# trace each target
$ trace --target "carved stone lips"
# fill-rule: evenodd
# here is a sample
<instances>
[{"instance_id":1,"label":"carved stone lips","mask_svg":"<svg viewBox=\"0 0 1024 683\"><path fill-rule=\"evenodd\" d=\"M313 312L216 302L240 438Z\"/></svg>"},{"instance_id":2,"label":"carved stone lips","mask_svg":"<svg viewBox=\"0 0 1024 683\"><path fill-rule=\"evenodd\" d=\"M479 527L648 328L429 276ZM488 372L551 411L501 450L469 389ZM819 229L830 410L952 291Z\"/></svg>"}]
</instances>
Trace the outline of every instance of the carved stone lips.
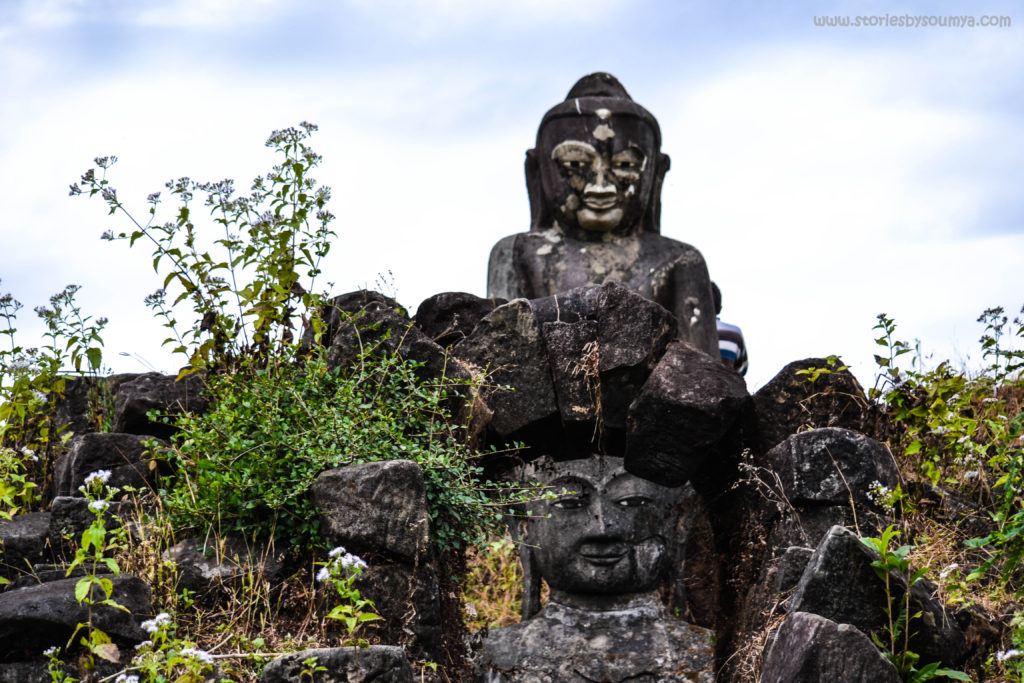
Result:
<instances>
[{"instance_id":1,"label":"carved stone lips","mask_svg":"<svg viewBox=\"0 0 1024 683\"><path fill-rule=\"evenodd\" d=\"M591 543L582 544L578 552L590 564L601 566L609 566L615 564L628 554L628 545L621 543Z\"/></svg>"},{"instance_id":2,"label":"carved stone lips","mask_svg":"<svg viewBox=\"0 0 1024 683\"><path fill-rule=\"evenodd\" d=\"M585 197L583 202L586 207L596 211L605 211L614 208L618 203L618 199L617 195L613 194L609 196L593 196Z\"/></svg>"}]
</instances>

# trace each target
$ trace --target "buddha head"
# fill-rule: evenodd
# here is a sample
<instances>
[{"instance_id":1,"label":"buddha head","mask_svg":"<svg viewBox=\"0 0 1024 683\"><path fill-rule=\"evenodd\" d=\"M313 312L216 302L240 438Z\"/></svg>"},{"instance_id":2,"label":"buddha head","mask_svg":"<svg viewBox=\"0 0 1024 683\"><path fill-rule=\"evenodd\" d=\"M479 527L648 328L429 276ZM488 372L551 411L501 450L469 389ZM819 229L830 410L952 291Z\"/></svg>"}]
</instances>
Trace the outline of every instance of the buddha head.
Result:
<instances>
[{"instance_id":1,"label":"buddha head","mask_svg":"<svg viewBox=\"0 0 1024 683\"><path fill-rule=\"evenodd\" d=\"M661 137L658 123L648 111L634 102L620 83L611 74L595 73L580 79L569 92L566 100L545 113L538 131L536 147L527 152L526 172L532 217L531 230L543 230L556 223L567 233L576 237L598 237L609 233L620 235L659 231L660 193L664 175L669 167L669 157L660 152Z\"/></svg>"},{"instance_id":2,"label":"buddha head","mask_svg":"<svg viewBox=\"0 0 1024 683\"><path fill-rule=\"evenodd\" d=\"M670 565L668 542L674 529L680 489L663 486L626 472L621 457L596 455L588 458L557 462L545 457L526 465L520 473L522 479L544 484L553 496L533 503L520 528L526 585L524 592L524 617L529 617L539 609L539 587L541 577L549 584L554 599L573 598L599 607L604 603L613 603L620 597L653 591L659 586Z\"/></svg>"}]
</instances>

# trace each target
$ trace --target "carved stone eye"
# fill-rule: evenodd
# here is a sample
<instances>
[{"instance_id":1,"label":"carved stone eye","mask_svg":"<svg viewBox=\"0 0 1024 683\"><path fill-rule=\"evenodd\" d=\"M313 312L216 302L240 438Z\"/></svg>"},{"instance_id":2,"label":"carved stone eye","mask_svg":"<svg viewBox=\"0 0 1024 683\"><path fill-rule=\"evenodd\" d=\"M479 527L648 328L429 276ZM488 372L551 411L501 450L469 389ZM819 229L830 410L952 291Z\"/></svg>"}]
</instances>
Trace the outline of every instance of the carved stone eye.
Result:
<instances>
[{"instance_id":1,"label":"carved stone eye","mask_svg":"<svg viewBox=\"0 0 1024 683\"><path fill-rule=\"evenodd\" d=\"M649 504L651 500L643 496L632 496L618 500L617 505L624 507L643 507Z\"/></svg>"},{"instance_id":2,"label":"carved stone eye","mask_svg":"<svg viewBox=\"0 0 1024 683\"><path fill-rule=\"evenodd\" d=\"M553 503L554 507L559 509L572 510L578 509L584 507L584 500L579 497L573 497L569 498L562 498Z\"/></svg>"}]
</instances>

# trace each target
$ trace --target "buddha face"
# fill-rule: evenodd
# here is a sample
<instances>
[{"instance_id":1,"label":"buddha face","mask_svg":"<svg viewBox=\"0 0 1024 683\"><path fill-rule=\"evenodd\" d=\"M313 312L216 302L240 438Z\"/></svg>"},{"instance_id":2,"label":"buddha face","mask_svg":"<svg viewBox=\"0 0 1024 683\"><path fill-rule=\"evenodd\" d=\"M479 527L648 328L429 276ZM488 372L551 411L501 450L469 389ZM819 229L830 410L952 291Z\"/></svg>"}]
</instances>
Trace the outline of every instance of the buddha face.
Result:
<instances>
[{"instance_id":1,"label":"buddha face","mask_svg":"<svg viewBox=\"0 0 1024 683\"><path fill-rule=\"evenodd\" d=\"M560 117L549 120L541 130L537 150L545 199L555 211L556 220L571 230L578 229L589 233L628 232L639 228L655 183L656 134L644 120L630 115L613 114L606 109L597 109L595 113Z\"/></svg>"},{"instance_id":2,"label":"buddha face","mask_svg":"<svg viewBox=\"0 0 1024 683\"><path fill-rule=\"evenodd\" d=\"M532 553L540 574L554 591L572 594L608 594L615 595L650 591L656 587L667 565L665 539L670 510L679 490L662 486L627 473L620 458L596 456L585 459L538 465L539 478L549 486L557 497L534 504L525 541L534 547Z\"/></svg>"}]
</instances>

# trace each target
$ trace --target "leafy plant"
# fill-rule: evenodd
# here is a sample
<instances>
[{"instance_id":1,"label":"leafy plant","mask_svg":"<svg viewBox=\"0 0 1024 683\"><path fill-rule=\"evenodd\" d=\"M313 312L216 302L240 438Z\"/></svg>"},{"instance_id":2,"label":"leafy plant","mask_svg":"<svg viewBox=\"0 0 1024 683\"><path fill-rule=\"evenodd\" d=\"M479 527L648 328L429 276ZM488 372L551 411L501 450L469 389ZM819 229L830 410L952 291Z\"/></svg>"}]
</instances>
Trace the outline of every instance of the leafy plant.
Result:
<instances>
[{"instance_id":1,"label":"leafy plant","mask_svg":"<svg viewBox=\"0 0 1024 683\"><path fill-rule=\"evenodd\" d=\"M826 362L826 367L811 367L797 371L796 374L801 375L805 375L807 380L813 384L823 375L839 373L849 369L848 365L842 364L840 357L836 355L830 355L825 358Z\"/></svg>"},{"instance_id":2,"label":"leafy plant","mask_svg":"<svg viewBox=\"0 0 1024 683\"><path fill-rule=\"evenodd\" d=\"M230 363L241 355L264 357L288 346L294 338L296 316L312 309L319 301L313 290L321 261L330 248L332 214L326 208L331 192L309 176L322 160L305 142L318 127L304 121L299 127L274 131L265 143L284 158L266 174L255 179L247 196L236 195L232 180L198 183L184 176L165 185L178 205L174 219L157 225L156 218L161 201L159 192L148 195L149 218L144 224L129 211L106 176L117 157L100 157L71 188L71 195L101 196L112 214L121 213L135 226L131 232L105 232L105 239L127 239L132 246L141 238L151 243L154 269L163 283L146 301L172 335L164 341L186 357L193 368ZM196 224L199 219L193 205L197 195L204 196L217 238ZM179 324L180 303L191 307L189 324Z\"/></svg>"},{"instance_id":3,"label":"leafy plant","mask_svg":"<svg viewBox=\"0 0 1024 683\"><path fill-rule=\"evenodd\" d=\"M911 588L927 575L927 568L911 569L908 557L914 546L908 545L895 546L899 533L893 524L884 530L881 538L869 537L860 539L867 547L877 552L880 559L871 562L875 572L885 584L886 602L883 608L887 617L884 640L872 632L871 638L897 670L905 683L920 683L940 676L962 681L971 681L963 672L941 668L938 662L927 664L917 669L920 656L909 649L911 621L920 617L920 612L910 614ZM895 578L901 584L903 599L899 599Z\"/></svg>"},{"instance_id":4,"label":"leafy plant","mask_svg":"<svg viewBox=\"0 0 1024 683\"><path fill-rule=\"evenodd\" d=\"M343 640L343 645L350 645L356 648L365 647L369 644L365 639L357 638L355 634L364 624L382 619L373 611L375 607L373 601L363 598L354 584L367 565L363 559L346 551L344 547L339 546L330 551L328 561L324 563L317 575L318 582L325 584L335 592L339 601L326 615L327 619L339 621L343 624L347 632L347 638Z\"/></svg>"}]
</instances>

